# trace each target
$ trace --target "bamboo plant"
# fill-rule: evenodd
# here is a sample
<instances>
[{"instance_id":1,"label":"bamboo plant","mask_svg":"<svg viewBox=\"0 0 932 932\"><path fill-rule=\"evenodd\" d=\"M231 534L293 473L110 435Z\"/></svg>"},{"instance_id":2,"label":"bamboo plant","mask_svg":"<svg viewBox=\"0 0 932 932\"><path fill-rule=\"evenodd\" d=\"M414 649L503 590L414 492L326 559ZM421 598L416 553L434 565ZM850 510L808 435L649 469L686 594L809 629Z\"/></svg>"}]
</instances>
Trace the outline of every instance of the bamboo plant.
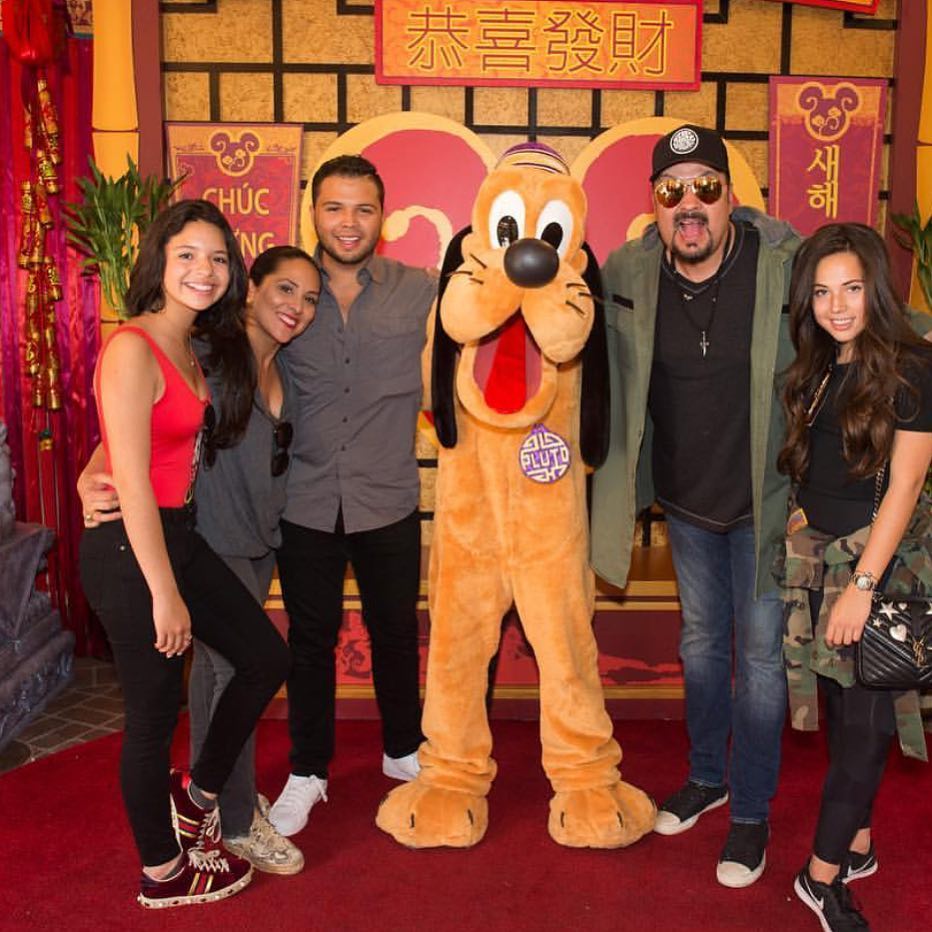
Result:
<instances>
[{"instance_id":1,"label":"bamboo plant","mask_svg":"<svg viewBox=\"0 0 932 932\"><path fill-rule=\"evenodd\" d=\"M896 234L896 239L903 247L912 251L916 260L918 278L928 310L932 311L932 215L923 226L918 201L911 215L905 214L895 214L891 217L895 225L908 234L908 238Z\"/></svg>"},{"instance_id":2,"label":"bamboo plant","mask_svg":"<svg viewBox=\"0 0 932 932\"><path fill-rule=\"evenodd\" d=\"M132 158L127 157L127 171L116 179L103 175L93 160L89 158L90 175L76 180L82 195L81 202L66 205L65 213L68 241L87 257L82 260L82 269L99 277L103 301L125 319L125 300L130 274L137 256L139 240L155 217L165 206L184 178L173 181L152 175L142 177Z\"/></svg>"}]
</instances>

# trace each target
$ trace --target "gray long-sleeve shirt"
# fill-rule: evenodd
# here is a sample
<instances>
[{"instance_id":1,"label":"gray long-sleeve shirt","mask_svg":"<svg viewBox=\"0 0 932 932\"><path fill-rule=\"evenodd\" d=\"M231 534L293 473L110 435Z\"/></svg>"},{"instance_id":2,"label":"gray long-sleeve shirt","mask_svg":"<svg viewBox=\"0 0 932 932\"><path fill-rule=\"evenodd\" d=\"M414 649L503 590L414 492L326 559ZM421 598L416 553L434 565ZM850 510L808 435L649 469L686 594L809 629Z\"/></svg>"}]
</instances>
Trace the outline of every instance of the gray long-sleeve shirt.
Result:
<instances>
[{"instance_id":1,"label":"gray long-sleeve shirt","mask_svg":"<svg viewBox=\"0 0 932 932\"><path fill-rule=\"evenodd\" d=\"M413 442L422 394L420 358L426 340L426 321L438 284L426 271L375 255L357 274L363 289L350 307L345 325L325 271L322 275L322 288L315 321L309 329L281 352L295 386L295 431L284 518L299 526L332 532L342 504L344 529L349 533L384 527L411 513L418 505L419 480Z\"/></svg>"},{"instance_id":2,"label":"gray long-sleeve shirt","mask_svg":"<svg viewBox=\"0 0 932 932\"><path fill-rule=\"evenodd\" d=\"M286 372L282 371L284 399L280 418L276 419L267 410L259 392L255 394L253 409L244 436L235 446L217 451L216 461L210 468L201 463L195 493L197 508L197 528L211 547L221 556L257 559L280 546L279 520L285 503L287 474L274 477L270 474L274 447L273 434L277 423L294 420L294 388L290 385ZM219 404L220 388L216 377L208 376L214 406ZM206 347L200 343L198 350L202 358Z\"/></svg>"}]
</instances>

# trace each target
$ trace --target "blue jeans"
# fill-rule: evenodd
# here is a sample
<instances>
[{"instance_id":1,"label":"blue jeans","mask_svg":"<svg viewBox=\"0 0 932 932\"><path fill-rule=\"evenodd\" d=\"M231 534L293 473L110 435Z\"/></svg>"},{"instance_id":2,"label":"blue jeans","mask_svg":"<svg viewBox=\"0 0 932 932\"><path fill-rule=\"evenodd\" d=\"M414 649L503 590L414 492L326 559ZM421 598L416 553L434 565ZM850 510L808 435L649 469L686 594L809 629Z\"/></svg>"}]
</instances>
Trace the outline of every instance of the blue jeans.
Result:
<instances>
[{"instance_id":1,"label":"blue jeans","mask_svg":"<svg viewBox=\"0 0 932 932\"><path fill-rule=\"evenodd\" d=\"M777 590L754 599L755 574L754 529L748 525L723 534L708 531L668 515L667 524L683 614L680 654L684 669L687 727L691 746L689 780L701 785L720 786L728 779L731 789L731 819L736 822L756 822L768 819L769 803L776 790L780 757L780 742L786 707L786 682L782 652L784 621L783 603Z\"/></svg>"}]
</instances>

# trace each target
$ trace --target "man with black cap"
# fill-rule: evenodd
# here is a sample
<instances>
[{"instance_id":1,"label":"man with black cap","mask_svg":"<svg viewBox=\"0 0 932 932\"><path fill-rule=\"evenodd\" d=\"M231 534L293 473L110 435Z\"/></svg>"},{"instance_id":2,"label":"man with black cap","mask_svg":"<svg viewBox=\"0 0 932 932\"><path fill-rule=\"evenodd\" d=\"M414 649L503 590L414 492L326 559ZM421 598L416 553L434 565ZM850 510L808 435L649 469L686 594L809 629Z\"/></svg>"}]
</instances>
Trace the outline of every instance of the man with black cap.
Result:
<instances>
[{"instance_id":1,"label":"man with black cap","mask_svg":"<svg viewBox=\"0 0 932 932\"><path fill-rule=\"evenodd\" d=\"M636 514L656 500L664 509L682 608L681 657L684 669L687 727L691 744L688 781L659 808L655 831L669 836L690 829L704 813L731 801L731 826L717 868L718 882L734 888L752 884L764 871L770 801L776 788L787 691L782 658L783 609L772 568L783 538L789 484L775 469L785 427L774 377L793 359L785 307L793 256L801 240L791 227L755 210L733 206L727 149L717 132L687 124L662 137L654 148L651 179L657 221L641 236L612 253L603 269L611 371L611 448L605 465L595 474L593 488L592 562L597 573L620 587L627 583Z\"/></svg>"}]
</instances>

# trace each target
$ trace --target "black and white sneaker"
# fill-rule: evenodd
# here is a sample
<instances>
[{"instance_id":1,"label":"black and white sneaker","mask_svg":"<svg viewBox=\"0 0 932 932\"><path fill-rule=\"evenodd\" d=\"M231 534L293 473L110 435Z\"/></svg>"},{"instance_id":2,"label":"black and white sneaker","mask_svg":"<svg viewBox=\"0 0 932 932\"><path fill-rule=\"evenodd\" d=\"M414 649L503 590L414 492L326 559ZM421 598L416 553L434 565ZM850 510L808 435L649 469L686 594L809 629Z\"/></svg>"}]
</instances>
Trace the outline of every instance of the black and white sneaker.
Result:
<instances>
[{"instance_id":1,"label":"black and white sneaker","mask_svg":"<svg viewBox=\"0 0 932 932\"><path fill-rule=\"evenodd\" d=\"M769 830L767 822L746 823L732 822L727 840L718 863L716 875L719 883L730 888L742 888L753 884L762 874L766 865L766 846L769 839Z\"/></svg>"},{"instance_id":2,"label":"black and white sneaker","mask_svg":"<svg viewBox=\"0 0 932 932\"><path fill-rule=\"evenodd\" d=\"M728 799L728 790L726 786L705 786L691 782L687 782L663 803L658 811L654 827L655 832L666 835L674 835L687 830L694 826L701 815L726 803Z\"/></svg>"},{"instance_id":3,"label":"black and white sneaker","mask_svg":"<svg viewBox=\"0 0 932 932\"><path fill-rule=\"evenodd\" d=\"M839 875L842 882L846 884L872 875L878 871L878 863L872 842L869 850L864 854L849 850L841 865Z\"/></svg>"},{"instance_id":4,"label":"black and white sneaker","mask_svg":"<svg viewBox=\"0 0 932 932\"><path fill-rule=\"evenodd\" d=\"M861 913L851 893L841 881L840 876L831 884L825 884L813 880L809 874L808 867L804 867L797 876L794 883L794 890L801 901L811 909L817 916L824 932L869 932L869 925Z\"/></svg>"}]
</instances>

